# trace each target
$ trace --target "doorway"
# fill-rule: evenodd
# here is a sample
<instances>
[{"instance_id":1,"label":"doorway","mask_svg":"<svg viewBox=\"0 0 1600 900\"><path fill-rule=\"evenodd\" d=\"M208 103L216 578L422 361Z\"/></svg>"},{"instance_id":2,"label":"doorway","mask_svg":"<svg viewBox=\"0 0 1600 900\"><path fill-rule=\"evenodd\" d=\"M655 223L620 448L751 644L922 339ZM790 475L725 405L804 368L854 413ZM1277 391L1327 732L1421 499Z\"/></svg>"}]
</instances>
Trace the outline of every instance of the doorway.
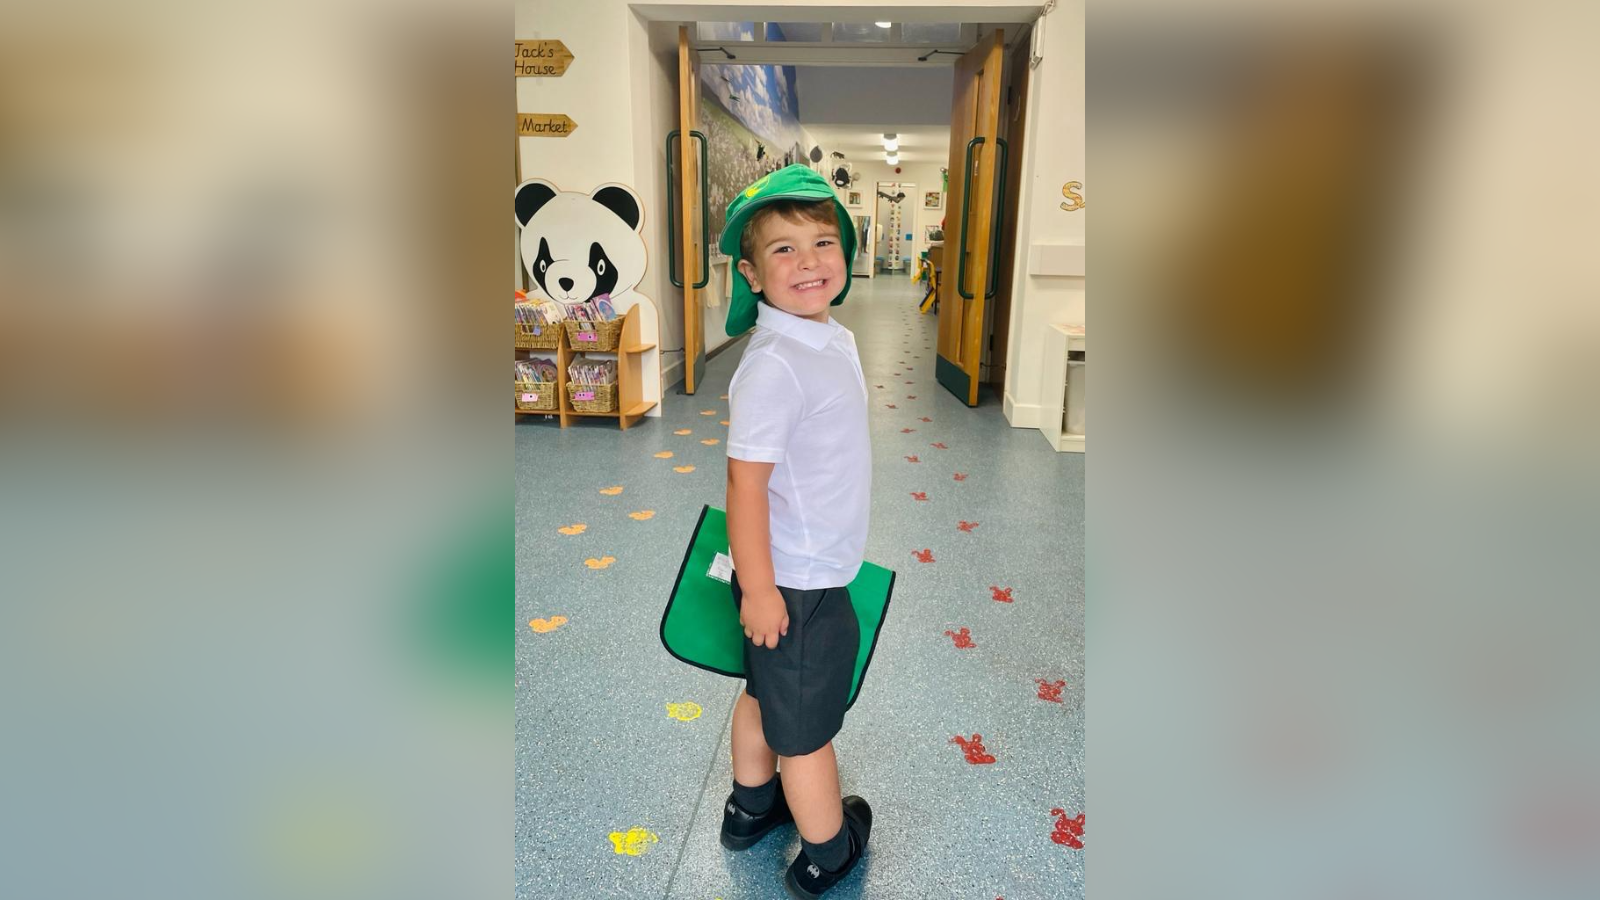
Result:
<instances>
[{"instance_id":1,"label":"doorway","mask_svg":"<svg viewBox=\"0 0 1600 900\"><path fill-rule=\"evenodd\" d=\"M918 195L914 182L877 182L875 191L878 227L875 236L873 255L875 271L885 274L904 274L913 267L911 257L914 246L915 213L911 204Z\"/></svg>"}]
</instances>

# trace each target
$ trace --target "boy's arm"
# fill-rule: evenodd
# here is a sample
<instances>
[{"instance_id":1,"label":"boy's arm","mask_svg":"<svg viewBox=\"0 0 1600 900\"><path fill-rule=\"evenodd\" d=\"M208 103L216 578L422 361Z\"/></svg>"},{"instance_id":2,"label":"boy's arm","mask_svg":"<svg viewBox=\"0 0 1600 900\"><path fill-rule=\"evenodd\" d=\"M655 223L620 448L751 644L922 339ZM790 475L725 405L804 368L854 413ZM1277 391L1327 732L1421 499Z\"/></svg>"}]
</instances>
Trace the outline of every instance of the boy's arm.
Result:
<instances>
[{"instance_id":1,"label":"boy's arm","mask_svg":"<svg viewBox=\"0 0 1600 900\"><path fill-rule=\"evenodd\" d=\"M758 645L775 648L781 635L786 635L789 623L784 601L776 586L771 555L768 485L774 464L747 461L729 457L728 462L727 497L727 523L730 549L742 594L740 617L746 636Z\"/></svg>"}]
</instances>

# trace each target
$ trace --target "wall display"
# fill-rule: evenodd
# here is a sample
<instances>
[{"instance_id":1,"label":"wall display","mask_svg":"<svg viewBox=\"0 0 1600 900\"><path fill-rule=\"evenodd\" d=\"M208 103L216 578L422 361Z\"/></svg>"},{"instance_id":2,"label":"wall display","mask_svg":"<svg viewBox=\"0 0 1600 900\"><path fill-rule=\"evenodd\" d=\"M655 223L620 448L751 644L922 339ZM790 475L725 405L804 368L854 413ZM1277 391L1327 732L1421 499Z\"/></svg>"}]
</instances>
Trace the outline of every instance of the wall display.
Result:
<instances>
[{"instance_id":1,"label":"wall display","mask_svg":"<svg viewBox=\"0 0 1600 900\"><path fill-rule=\"evenodd\" d=\"M641 398L656 403L649 414L659 415L660 402L659 317L654 301L634 289L644 277L647 265L646 243L642 235L645 213L642 202L632 188L616 183L603 184L590 193L563 191L549 181L534 178L518 185L515 194L515 218L520 231L521 256L532 282L527 296L530 301L550 300L564 307L568 319L597 317L616 320L633 309L638 323L638 342L650 348L641 352Z\"/></svg>"},{"instance_id":2,"label":"wall display","mask_svg":"<svg viewBox=\"0 0 1600 900\"><path fill-rule=\"evenodd\" d=\"M925 240L930 243L942 241L944 237L942 228L937 225L927 225L925 228Z\"/></svg>"},{"instance_id":3,"label":"wall display","mask_svg":"<svg viewBox=\"0 0 1600 900\"><path fill-rule=\"evenodd\" d=\"M1086 208L1086 200L1074 190L1083 188L1083 183L1078 181L1072 181L1065 184L1062 190L1063 195L1068 198L1068 202L1060 203L1061 209L1067 211L1077 211Z\"/></svg>"},{"instance_id":4,"label":"wall display","mask_svg":"<svg viewBox=\"0 0 1600 900\"><path fill-rule=\"evenodd\" d=\"M738 192L765 175L784 167L786 158L798 158L805 153L797 144L782 153L767 136L755 134L723 106L717 96L702 83L702 103L700 109L700 129L706 134L709 165L707 197L711 246L716 249L726 222L726 209Z\"/></svg>"},{"instance_id":5,"label":"wall display","mask_svg":"<svg viewBox=\"0 0 1600 900\"><path fill-rule=\"evenodd\" d=\"M847 191L846 198L846 207L858 208L862 206L862 191Z\"/></svg>"},{"instance_id":6,"label":"wall display","mask_svg":"<svg viewBox=\"0 0 1600 900\"><path fill-rule=\"evenodd\" d=\"M577 123L564 114L528 113L518 113L517 118L517 135L525 137L557 137L564 138L577 128Z\"/></svg>"},{"instance_id":7,"label":"wall display","mask_svg":"<svg viewBox=\"0 0 1600 900\"><path fill-rule=\"evenodd\" d=\"M517 40L515 44L515 77L561 77L575 58L561 40Z\"/></svg>"},{"instance_id":8,"label":"wall display","mask_svg":"<svg viewBox=\"0 0 1600 900\"><path fill-rule=\"evenodd\" d=\"M930 210L943 209L943 191L926 191L923 196L923 208Z\"/></svg>"}]
</instances>

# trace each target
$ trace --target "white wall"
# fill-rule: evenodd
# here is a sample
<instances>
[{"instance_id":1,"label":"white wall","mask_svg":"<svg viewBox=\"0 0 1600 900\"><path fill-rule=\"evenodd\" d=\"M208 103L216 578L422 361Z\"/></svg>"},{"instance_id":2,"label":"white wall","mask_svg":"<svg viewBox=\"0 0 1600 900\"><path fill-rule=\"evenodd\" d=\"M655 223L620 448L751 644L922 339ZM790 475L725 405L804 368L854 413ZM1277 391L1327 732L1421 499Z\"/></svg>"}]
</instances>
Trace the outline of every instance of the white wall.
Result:
<instances>
[{"instance_id":1,"label":"white wall","mask_svg":"<svg viewBox=\"0 0 1600 900\"><path fill-rule=\"evenodd\" d=\"M1092 195L1085 168L1084 29L1084 0L1063 0L1043 21L1044 32L1041 41L1042 62L1032 71L1023 160L1023 179L1018 214L1019 227L1011 321L1004 408L1007 420L1015 427L1038 427L1043 336L1051 324L1086 325L1086 281L1084 277L1034 276L1027 274L1031 245L1084 243L1088 208L1073 212L1061 210L1063 185L1071 180L1085 183L1079 192L1092 206Z\"/></svg>"}]
</instances>

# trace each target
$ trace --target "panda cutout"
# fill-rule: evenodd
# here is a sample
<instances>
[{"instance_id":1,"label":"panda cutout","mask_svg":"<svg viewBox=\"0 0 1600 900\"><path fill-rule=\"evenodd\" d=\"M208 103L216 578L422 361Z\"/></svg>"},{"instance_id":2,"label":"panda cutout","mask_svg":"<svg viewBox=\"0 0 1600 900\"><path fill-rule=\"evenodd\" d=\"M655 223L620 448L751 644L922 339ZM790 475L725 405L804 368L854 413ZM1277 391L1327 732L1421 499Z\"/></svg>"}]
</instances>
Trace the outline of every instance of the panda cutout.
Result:
<instances>
[{"instance_id":1,"label":"panda cutout","mask_svg":"<svg viewBox=\"0 0 1600 900\"><path fill-rule=\"evenodd\" d=\"M533 281L532 292L566 307L605 297L619 318L632 309L639 325L639 340L646 345L658 345L658 315L653 301L634 290L646 274L647 252L642 233L645 211L635 191L621 184L605 184L588 193L562 191L548 181L533 178L517 186L515 194L515 217L521 232L519 245L524 265ZM646 415L660 416L661 379L659 351L653 348L640 355L641 398L656 403Z\"/></svg>"}]
</instances>

